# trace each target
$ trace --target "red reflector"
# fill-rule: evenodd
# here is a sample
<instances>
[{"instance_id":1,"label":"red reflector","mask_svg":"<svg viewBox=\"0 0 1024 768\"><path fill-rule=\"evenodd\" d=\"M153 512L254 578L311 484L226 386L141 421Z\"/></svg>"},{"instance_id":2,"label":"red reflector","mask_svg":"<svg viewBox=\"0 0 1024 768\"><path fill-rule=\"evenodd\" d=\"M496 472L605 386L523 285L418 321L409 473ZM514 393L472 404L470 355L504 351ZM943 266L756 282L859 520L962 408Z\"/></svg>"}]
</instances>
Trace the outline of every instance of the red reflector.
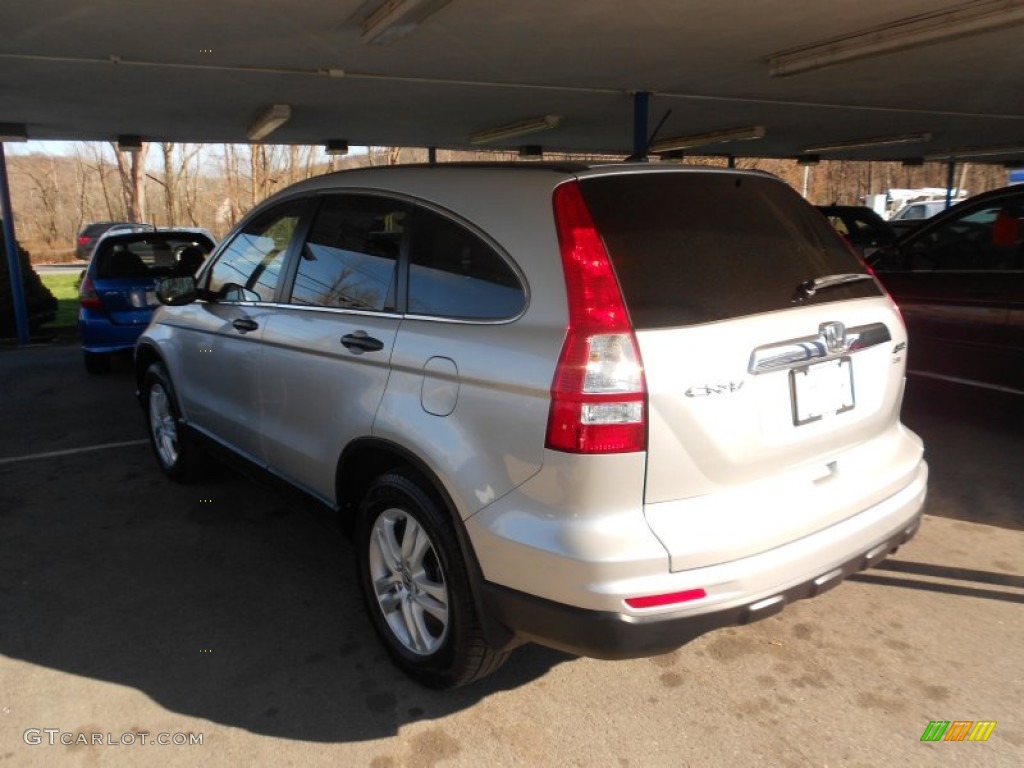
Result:
<instances>
[{"instance_id":1,"label":"red reflector","mask_svg":"<svg viewBox=\"0 0 1024 768\"><path fill-rule=\"evenodd\" d=\"M647 608L691 601L706 597L706 591L702 588L695 589L672 593L631 598L627 598L625 601L627 605L633 608Z\"/></svg>"}]
</instances>

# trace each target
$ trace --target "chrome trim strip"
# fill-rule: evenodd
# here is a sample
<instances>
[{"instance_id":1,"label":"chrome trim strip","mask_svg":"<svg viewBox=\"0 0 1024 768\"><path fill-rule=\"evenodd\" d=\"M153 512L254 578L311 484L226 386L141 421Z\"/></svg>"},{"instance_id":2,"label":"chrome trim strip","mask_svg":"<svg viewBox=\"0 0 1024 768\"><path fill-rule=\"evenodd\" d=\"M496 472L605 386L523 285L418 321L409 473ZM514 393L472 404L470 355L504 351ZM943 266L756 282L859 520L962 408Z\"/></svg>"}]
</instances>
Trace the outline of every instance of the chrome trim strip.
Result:
<instances>
[{"instance_id":1,"label":"chrome trim strip","mask_svg":"<svg viewBox=\"0 0 1024 768\"><path fill-rule=\"evenodd\" d=\"M858 351L891 341L891 333L884 323L874 323L846 329L845 342L840 346L829 349L829 341L835 346L835 333L827 335L823 329L818 335L805 337L759 347L753 350L748 368L749 373L757 375L774 371L791 369L812 363L839 358ZM822 327L831 325L826 323Z\"/></svg>"}]
</instances>

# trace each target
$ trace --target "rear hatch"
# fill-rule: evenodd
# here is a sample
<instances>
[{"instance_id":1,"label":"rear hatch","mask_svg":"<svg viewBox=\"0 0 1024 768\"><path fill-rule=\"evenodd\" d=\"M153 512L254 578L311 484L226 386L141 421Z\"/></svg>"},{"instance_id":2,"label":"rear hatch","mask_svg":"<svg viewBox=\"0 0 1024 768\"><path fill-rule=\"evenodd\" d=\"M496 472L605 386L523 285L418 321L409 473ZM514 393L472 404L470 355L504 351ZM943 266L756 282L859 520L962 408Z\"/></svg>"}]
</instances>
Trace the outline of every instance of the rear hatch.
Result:
<instances>
[{"instance_id":1,"label":"rear hatch","mask_svg":"<svg viewBox=\"0 0 1024 768\"><path fill-rule=\"evenodd\" d=\"M144 325L148 323L158 302L155 295L155 285L159 278L174 275L192 274L196 265L179 261L177 255L189 250L207 253L213 246L206 238L198 236L194 239L177 233L139 234L130 236L119 236L101 241L92 259L87 273L88 285L83 284L88 294L95 297L112 323L119 325Z\"/></svg>"},{"instance_id":2,"label":"rear hatch","mask_svg":"<svg viewBox=\"0 0 1024 768\"><path fill-rule=\"evenodd\" d=\"M673 570L725 562L793 541L855 514L901 489L920 458L920 447L898 424L906 335L895 307L864 266L821 215L781 181L763 174L690 171L617 173L581 177L581 189L614 266L638 341L648 389L648 445L645 504L648 523L670 552Z\"/></svg>"}]
</instances>

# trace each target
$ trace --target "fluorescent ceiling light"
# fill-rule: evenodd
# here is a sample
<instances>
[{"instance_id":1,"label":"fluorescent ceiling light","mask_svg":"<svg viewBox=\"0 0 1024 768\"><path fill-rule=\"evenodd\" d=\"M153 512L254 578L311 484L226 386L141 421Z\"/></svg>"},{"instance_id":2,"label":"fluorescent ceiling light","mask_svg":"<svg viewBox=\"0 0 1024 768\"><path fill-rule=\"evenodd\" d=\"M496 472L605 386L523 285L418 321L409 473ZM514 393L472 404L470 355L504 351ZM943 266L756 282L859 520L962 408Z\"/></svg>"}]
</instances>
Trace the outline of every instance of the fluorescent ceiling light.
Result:
<instances>
[{"instance_id":1,"label":"fluorescent ceiling light","mask_svg":"<svg viewBox=\"0 0 1024 768\"><path fill-rule=\"evenodd\" d=\"M251 125L247 132L248 139L253 142L261 141L291 118L291 107L286 104L274 104L266 108Z\"/></svg>"},{"instance_id":2,"label":"fluorescent ceiling light","mask_svg":"<svg viewBox=\"0 0 1024 768\"><path fill-rule=\"evenodd\" d=\"M984 157L1006 155L1024 155L1024 144L1013 144L1011 145L995 145L987 147L963 147L929 153L925 158L929 160L941 160L976 157Z\"/></svg>"},{"instance_id":3,"label":"fluorescent ceiling light","mask_svg":"<svg viewBox=\"0 0 1024 768\"><path fill-rule=\"evenodd\" d=\"M0 123L0 142L22 142L27 141L27 132L25 124L7 123Z\"/></svg>"},{"instance_id":4,"label":"fluorescent ceiling light","mask_svg":"<svg viewBox=\"0 0 1024 768\"><path fill-rule=\"evenodd\" d=\"M874 148L886 146L929 142L932 137L930 133L917 133L892 136L839 141L802 148L804 153L821 153L852 150L866 148Z\"/></svg>"},{"instance_id":5,"label":"fluorescent ceiling light","mask_svg":"<svg viewBox=\"0 0 1024 768\"><path fill-rule=\"evenodd\" d=\"M134 135L118 135L117 140L118 151L134 153L140 152L142 148L142 141L141 137Z\"/></svg>"},{"instance_id":6,"label":"fluorescent ceiling light","mask_svg":"<svg viewBox=\"0 0 1024 768\"><path fill-rule=\"evenodd\" d=\"M758 139L763 138L766 132L764 126L749 126L664 139L654 142L650 147L650 152L659 153L719 143L725 143L734 141Z\"/></svg>"},{"instance_id":7,"label":"fluorescent ceiling light","mask_svg":"<svg viewBox=\"0 0 1024 768\"><path fill-rule=\"evenodd\" d=\"M1004 29L1012 25L1024 23L1024 3L1019 0L971 0L946 9L921 14L819 43L774 54L767 59L771 76L786 76L814 70L857 59L895 52L975 34Z\"/></svg>"},{"instance_id":8,"label":"fluorescent ceiling light","mask_svg":"<svg viewBox=\"0 0 1024 768\"><path fill-rule=\"evenodd\" d=\"M327 155L335 156L346 155L349 150L349 145L347 141L341 140L328 140L325 146L325 151Z\"/></svg>"},{"instance_id":9,"label":"fluorescent ceiling light","mask_svg":"<svg viewBox=\"0 0 1024 768\"><path fill-rule=\"evenodd\" d=\"M546 115L520 121L505 125L472 133L469 137L469 142L474 145L483 144L524 135L536 132L556 128L560 123L563 117L554 115Z\"/></svg>"},{"instance_id":10,"label":"fluorescent ceiling light","mask_svg":"<svg viewBox=\"0 0 1024 768\"><path fill-rule=\"evenodd\" d=\"M385 45L410 33L424 21L447 5L452 0L385 0L363 20L361 37L364 43Z\"/></svg>"}]
</instances>

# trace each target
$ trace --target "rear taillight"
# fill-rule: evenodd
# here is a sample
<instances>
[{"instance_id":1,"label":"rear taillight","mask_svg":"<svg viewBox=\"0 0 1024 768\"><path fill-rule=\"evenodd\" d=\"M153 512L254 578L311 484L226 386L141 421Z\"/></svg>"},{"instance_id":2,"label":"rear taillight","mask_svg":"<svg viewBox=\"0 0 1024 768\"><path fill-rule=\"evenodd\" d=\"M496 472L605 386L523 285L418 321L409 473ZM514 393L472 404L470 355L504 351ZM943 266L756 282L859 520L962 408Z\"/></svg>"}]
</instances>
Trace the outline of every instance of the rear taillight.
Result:
<instances>
[{"instance_id":1,"label":"rear taillight","mask_svg":"<svg viewBox=\"0 0 1024 768\"><path fill-rule=\"evenodd\" d=\"M620 453L646 450L646 392L640 355L619 286L608 256L576 182L560 185L554 192L553 205L567 291L569 318L567 331L553 380L546 443L547 448L572 453Z\"/></svg>"},{"instance_id":2,"label":"rear taillight","mask_svg":"<svg viewBox=\"0 0 1024 768\"><path fill-rule=\"evenodd\" d=\"M89 237L84 235L80 235L77 239L78 246L82 247L86 246L89 242Z\"/></svg>"},{"instance_id":3,"label":"rear taillight","mask_svg":"<svg viewBox=\"0 0 1024 768\"><path fill-rule=\"evenodd\" d=\"M92 280L87 276L83 278L79 291L79 302L81 307L91 309L102 309L103 305L95 290Z\"/></svg>"}]
</instances>

